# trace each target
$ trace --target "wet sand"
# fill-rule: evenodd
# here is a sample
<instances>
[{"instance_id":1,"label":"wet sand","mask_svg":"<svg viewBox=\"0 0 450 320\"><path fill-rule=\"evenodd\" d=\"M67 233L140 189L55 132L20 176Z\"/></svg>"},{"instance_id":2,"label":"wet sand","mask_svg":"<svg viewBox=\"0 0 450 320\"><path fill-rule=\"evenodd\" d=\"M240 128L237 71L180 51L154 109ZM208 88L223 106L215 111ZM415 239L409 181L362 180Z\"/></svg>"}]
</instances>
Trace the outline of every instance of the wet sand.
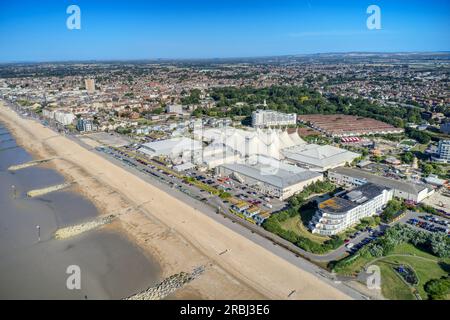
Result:
<instances>
[{"instance_id":1,"label":"wet sand","mask_svg":"<svg viewBox=\"0 0 450 320\"><path fill-rule=\"evenodd\" d=\"M130 241L111 228L106 228L63 241L53 240L53 233L59 228L81 222L97 216L99 212L92 202L71 190L57 192L33 199L27 198L25 193L29 190L63 182L65 178L50 168L34 167L8 173L7 168L11 165L33 160L31 156L22 147L0 151L0 299L120 299L141 291L161 281L160 265ZM81 270L81 290L68 290L66 286L67 275L66 270L69 265L78 265ZM12 137L9 135L0 135L0 149L15 147L15 141L1 142ZM37 224L39 225L41 241L38 240ZM7 131L0 123L0 132Z\"/></svg>"}]
</instances>

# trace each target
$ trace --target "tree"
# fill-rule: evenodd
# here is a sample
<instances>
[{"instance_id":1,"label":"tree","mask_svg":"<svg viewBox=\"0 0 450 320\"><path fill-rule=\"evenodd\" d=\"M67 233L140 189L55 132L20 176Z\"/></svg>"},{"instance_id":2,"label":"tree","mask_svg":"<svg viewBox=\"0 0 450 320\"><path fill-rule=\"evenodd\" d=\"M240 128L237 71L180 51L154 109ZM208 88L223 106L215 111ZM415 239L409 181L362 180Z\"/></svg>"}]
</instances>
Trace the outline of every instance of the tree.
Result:
<instances>
[{"instance_id":1,"label":"tree","mask_svg":"<svg viewBox=\"0 0 450 320\"><path fill-rule=\"evenodd\" d=\"M399 213L405 209L404 203L398 200L394 199L393 199L388 202L388 203L385 209L381 215L381 220L384 222L389 223L399 215Z\"/></svg>"},{"instance_id":2,"label":"tree","mask_svg":"<svg viewBox=\"0 0 450 320\"><path fill-rule=\"evenodd\" d=\"M431 249L433 253L439 257L444 258L446 258L450 256L450 250L449 252L450 243L449 239L446 233L442 232L438 232L440 233L434 233L431 235L430 242Z\"/></svg>"},{"instance_id":3,"label":"tree","mask_svg":"<svg viewBox=\"0 0 450 320\"><path fill-rule=\"evenodd\" d=\"M435 300L444 300L450 292L450 279L449 277L445 277L441 279L434 279L427 282L424 287L425 290L429 296L430 299Z\"/></svg>"},{"instance_id":4,"label":"tree","mask_svg":"<svg viewBox=\"0 0 450 320\"><path fill-rule=\"evenodd\" d=\"M411 152L406 152L401 155L401 159L404 163L411 164L413 162L414 158L414 154Z\"/></svg>"}]
</instances>

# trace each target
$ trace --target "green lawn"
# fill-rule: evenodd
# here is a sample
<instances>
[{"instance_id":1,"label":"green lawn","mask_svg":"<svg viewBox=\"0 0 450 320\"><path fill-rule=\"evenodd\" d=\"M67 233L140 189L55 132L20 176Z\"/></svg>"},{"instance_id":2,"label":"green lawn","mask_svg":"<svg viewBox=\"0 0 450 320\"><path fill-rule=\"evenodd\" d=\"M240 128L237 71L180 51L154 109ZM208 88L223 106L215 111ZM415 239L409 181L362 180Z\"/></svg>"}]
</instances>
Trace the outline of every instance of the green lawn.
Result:
<instances>
[{"instance_id":1,"label":"green lawn","mask_svg":"<svg viewBox=\"0 0 450 320\"><path fill-rule=\"evenodd\" d=\"M379 266L381 270L382 290L383 296L389 299L398 299L402 300L415 299L410 288L405 284L392 268L394 266L400 264L406 264L412 267L415 271L419 279L419 283L417 289L423 300L427 299L427 295L424 290L424 286L430 279L436 279L448 274L448 269L450 266L450 259L441 259L421 250L410 244L401 244L388 256L374 262L374 264ZM339 270L339 273L351 275L359 272L369 263L375 259L358 257L354 263Z\"/></svg>"},{"instance_id":2,"label":"green lawn","mask_svg":"<svg viewBox=\"0 0 450 320\"><path fill-rule=\"evenodd\" d=\"M381 262L376 264L380 267L381 275L381 290L384 297L393 300L414 300L415 298L411 290L400 278L393 269L394 264L392 264L385 262Z\"/></svg>"},{"instance_id":3,"label":"green lawn","mask_svg":"<svg viewBox=\"0 0 450 320\"><path fill-rule=\"evenodd\" d=\"M302 220L299 215L297 215L284 221L280 223L283 229L292 231L298 235L307 238L320 244L323 244L326 240L330 239L328 237L320 236L321 235L312 234L306 227L303 223Z\"/></svg>"}]
</instances>

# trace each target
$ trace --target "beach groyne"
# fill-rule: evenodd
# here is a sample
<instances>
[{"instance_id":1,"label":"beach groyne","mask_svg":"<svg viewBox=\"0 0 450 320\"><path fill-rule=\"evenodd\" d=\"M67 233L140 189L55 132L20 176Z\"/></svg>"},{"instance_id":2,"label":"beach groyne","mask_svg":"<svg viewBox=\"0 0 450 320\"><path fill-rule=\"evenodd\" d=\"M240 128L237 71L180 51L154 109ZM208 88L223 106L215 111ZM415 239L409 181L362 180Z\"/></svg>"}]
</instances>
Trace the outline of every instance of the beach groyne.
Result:
<instances>
[{"instance_id":1,"label":"beach groyne","mask_svg":"<svg viewBox=\"0 0 450 320\"><path fill-rule=\"evenodd\" d=\"M189 273L183 272L169 276L157 285L135 295L129 297L124 300L161 300L165 298L188 283L194 280L200 276L205 270L205 266L199 266Z\"/></svg>"},{"instance_id":2,"label":"beach groyne","mask_svg":"<svg viewBox=\"0 0 450 320\"><path fill-rule=\"evenodd\" d=\"M72 226L67 227L57 230L54 235L55 239L66 239L97 228L104 225L111 223L118 216L112 214L111 215L103 216L95 219L91 221Z\"/></svg>"},{"instance_id":3,"label":"beach groyne","mask_svg":"<svg viewBox=\"0 0 450 320\"><path fill-rule=\"evenodd\" d=\"M30 190L32 191L27 192L27 196L31 198L32 198L44 195L49 193L58 191L66 188L72 185L72 183L64 183L60 184L44 188L40 189Z\"/></svg>"},{"instance_id":4,"label":"beach groyne","mask_svg":"<svg viewBox=\"0 0 450 320\"><path fill-rule=\"evenodd\" d=\"M10 166L8 169L10 171L16 171L30 167L36 166L40 164L48 162L55 159L56 158L47 158L49 159L44 159L31 161L17 165Z\"/></svg>"}]
</instances>

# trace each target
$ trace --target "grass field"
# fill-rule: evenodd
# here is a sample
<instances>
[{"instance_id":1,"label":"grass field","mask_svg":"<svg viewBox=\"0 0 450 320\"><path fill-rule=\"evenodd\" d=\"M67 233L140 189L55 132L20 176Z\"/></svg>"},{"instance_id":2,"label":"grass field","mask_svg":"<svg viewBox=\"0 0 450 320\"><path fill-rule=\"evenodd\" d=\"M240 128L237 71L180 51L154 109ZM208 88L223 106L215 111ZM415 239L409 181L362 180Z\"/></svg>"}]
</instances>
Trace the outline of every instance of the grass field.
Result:
<instances>
[{"instance_id":1,"label":"grass field","mask_svg":"<svg viewBox=\"0 0 450 320\"><path fill-rule=\"evenodd\" d=\"M381 284L383 296L389 299L407 300L415 298L410 287L406 284L401 279L391 267L401 264L406 264L412 267L415 271L419 279L417 289L422 299L427 299L427 295L424 289L424 285L430 280L439 278L449 273L450 263L450 259L441 259L421 250L410 244L401 244L388 256L376 261L372 258L357 258L354 263L340 270L340 273L347 274L355 274L362 270L362 268L372 262L380 267L382 280Z\"/></svg>"},{"instance_id":2,"label":"grass field","mask_svg":"<svg viewBox=\"0 0 450 320\"><path fill-rule=\"evenodd\" d=\"M322 236L321 236L314 234L311 233L306 227L303 223L299 215L297 215L293 217L288 219L287 220L280 223L282 228L286 230L290 230L297 234L298 235L307 238L320 244L324 244L323 243L330 238Z\"/></svg>"}]
</instances>

